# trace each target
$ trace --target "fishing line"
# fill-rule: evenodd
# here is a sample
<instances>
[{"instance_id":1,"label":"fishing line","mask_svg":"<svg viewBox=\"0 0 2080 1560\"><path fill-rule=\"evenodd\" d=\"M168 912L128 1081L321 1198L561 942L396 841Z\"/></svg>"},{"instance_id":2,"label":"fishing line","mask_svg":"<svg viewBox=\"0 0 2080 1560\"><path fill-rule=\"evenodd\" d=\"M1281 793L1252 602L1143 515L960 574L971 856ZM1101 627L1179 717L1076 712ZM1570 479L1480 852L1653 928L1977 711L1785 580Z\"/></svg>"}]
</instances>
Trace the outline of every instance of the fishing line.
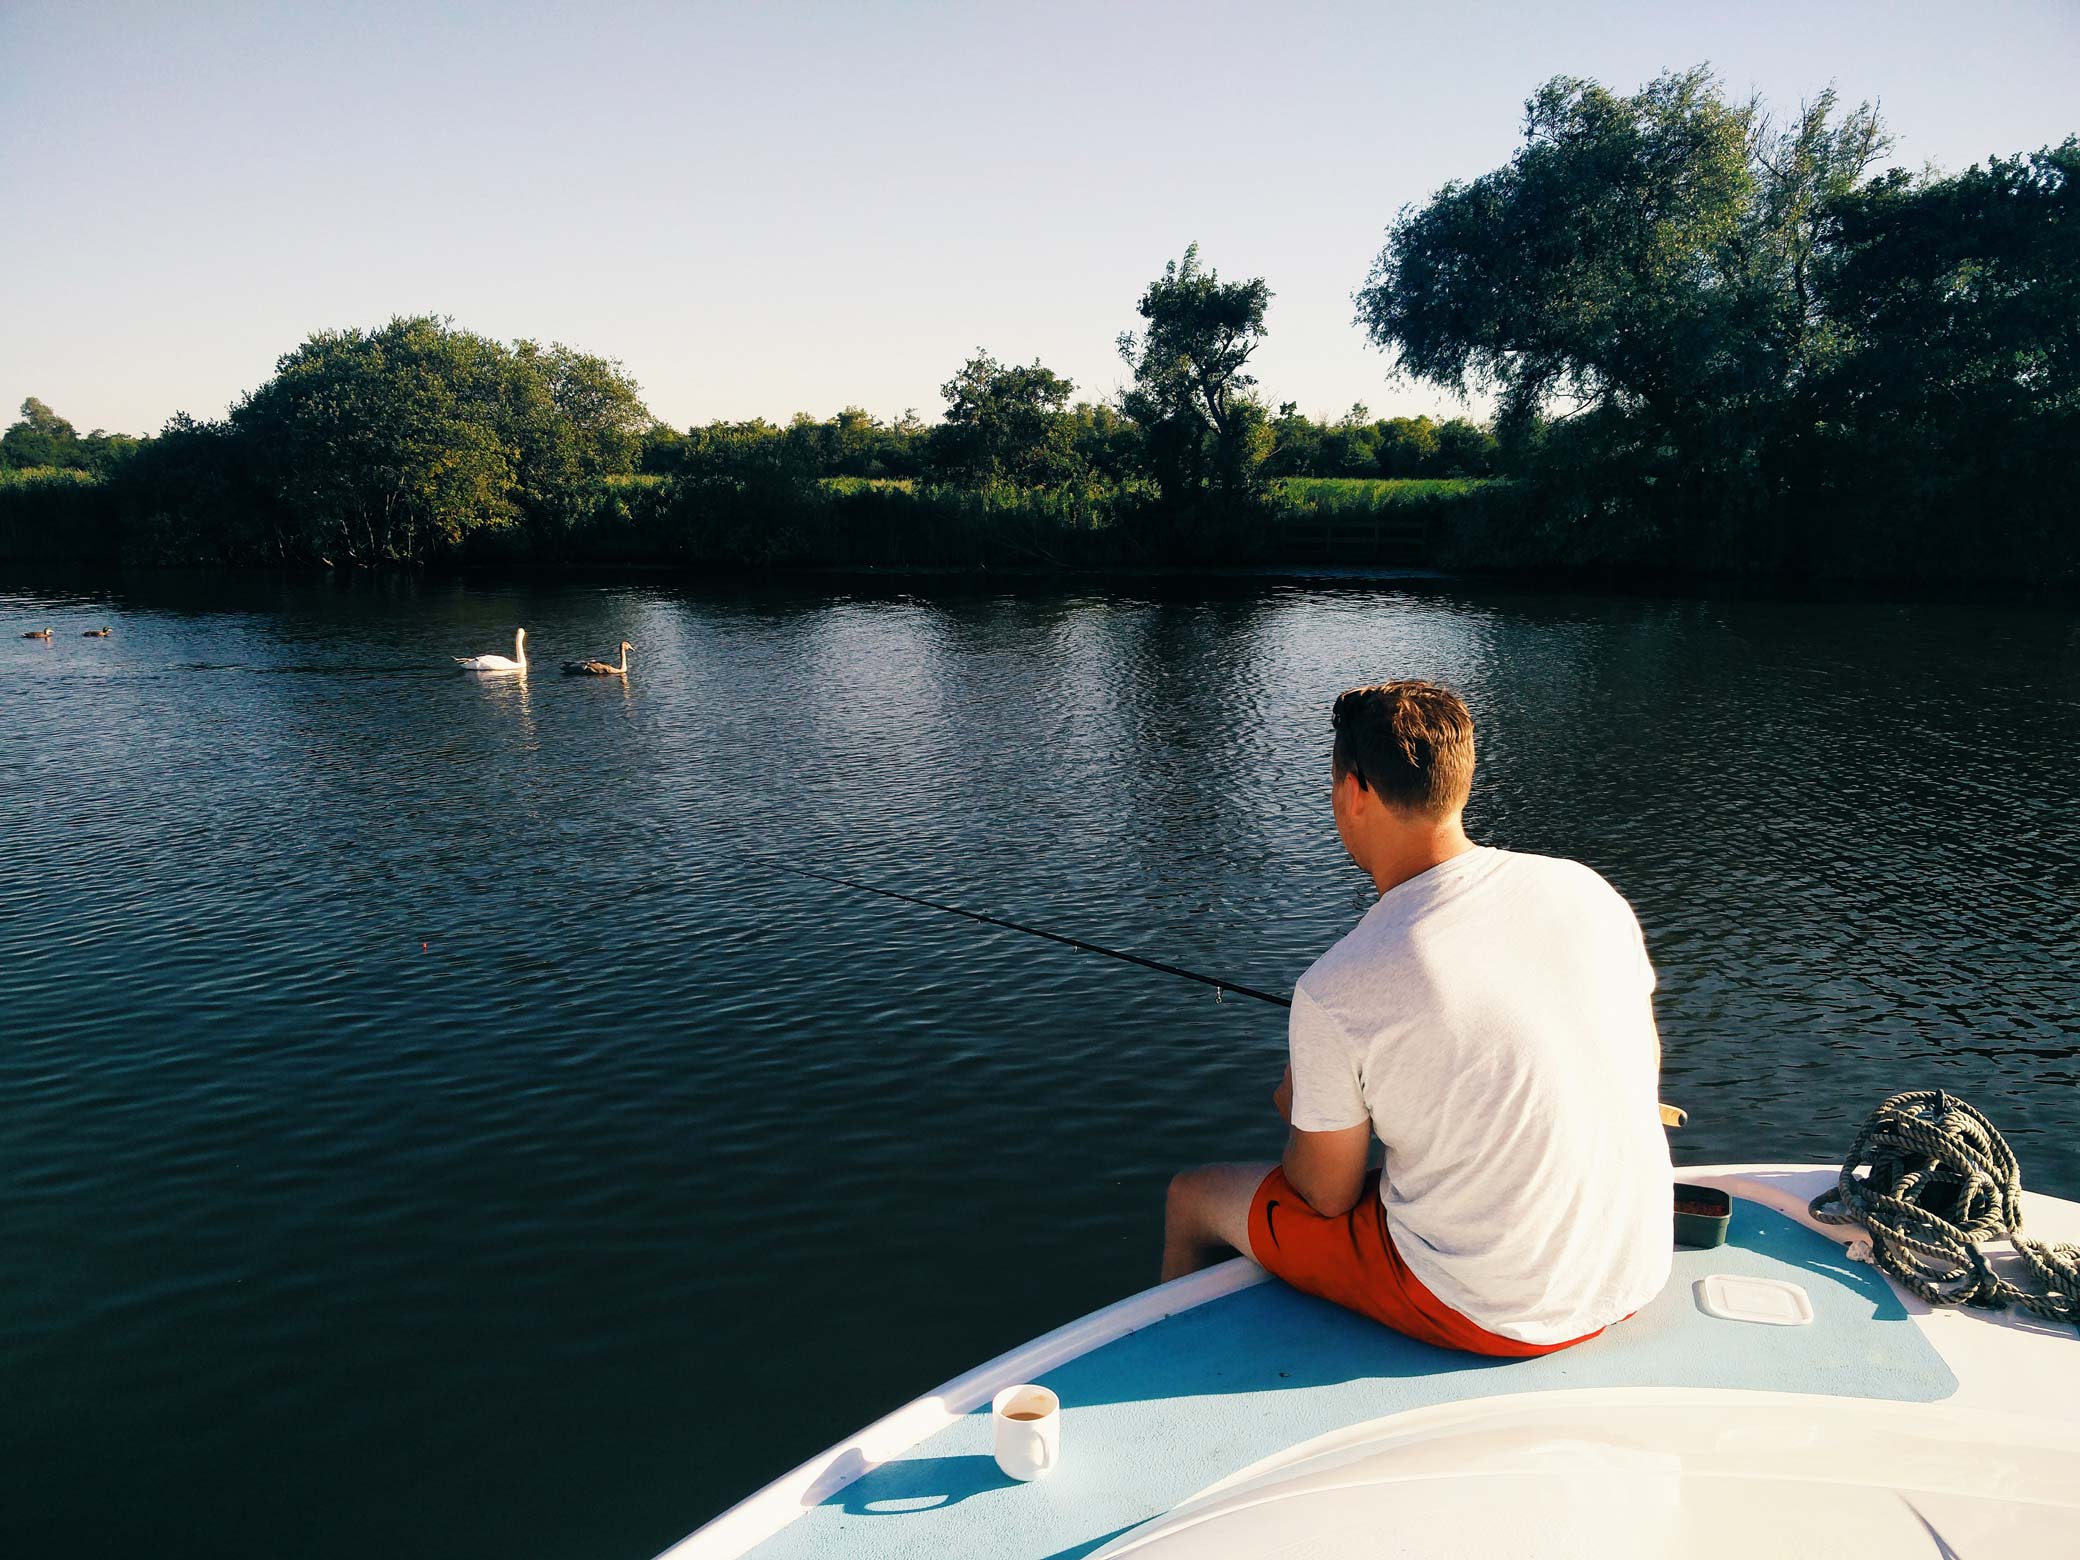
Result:
<instances>
[{"instance_id":1,"label":"fishing line","mask_svg":"<svg viewBox=\"0 0 2080 1560\"><path fill-rule=\"evenodd\" d=\"M1081 951L1091 952L1141 967L1190 980L1214 988L1217 998L1230 991L1284 1008L1291 1007L1290 999L1234 982L1145 957L969 909L816 870L770 861L757 863L779 872L815 879L969 919L976 922L1037 937Z\"/></svg>"},{"instance_id":2,"label":"fishing line","mask_svg":"<svg viewBox=\"0 0 2080 1560\"><path fill-rule=\"evenodd\" d=\"M1285 1008L1291 1008L1291 999L1188 969L987 914L820 871L752 858L755 864L776 871L814 879L967 918L983 924L1024 933L1075 949L1094 953L1213 987L1217 998L1230 991ZM1686 1124L1688 1114L1679 1108L1661 1103L1658 1108L1661 1125L1678 1128Z\"/></svg>"}]
</instances>

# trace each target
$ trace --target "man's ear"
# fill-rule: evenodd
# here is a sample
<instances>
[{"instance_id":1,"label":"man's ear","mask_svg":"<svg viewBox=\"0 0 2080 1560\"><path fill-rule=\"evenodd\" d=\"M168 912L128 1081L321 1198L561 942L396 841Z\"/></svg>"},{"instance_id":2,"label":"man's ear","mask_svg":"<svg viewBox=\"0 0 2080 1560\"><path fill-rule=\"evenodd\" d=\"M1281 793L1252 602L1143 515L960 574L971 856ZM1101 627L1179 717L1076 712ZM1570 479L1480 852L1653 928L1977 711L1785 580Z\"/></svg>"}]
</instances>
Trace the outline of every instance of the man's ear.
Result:
<instances>
[{"instance_id":1,"label":"man's ear","mask_svg":"<svg viewBox=\"0 0 2080 1560\"><path fill-rule=\"evenodd\" d=\"M1359 778L1356 770L1351 768L1335 779L1335 786L1343 793L1341 800L1346 810L1354 813L1366 802L1375 800Z\"/></svg>"}]
</instances>

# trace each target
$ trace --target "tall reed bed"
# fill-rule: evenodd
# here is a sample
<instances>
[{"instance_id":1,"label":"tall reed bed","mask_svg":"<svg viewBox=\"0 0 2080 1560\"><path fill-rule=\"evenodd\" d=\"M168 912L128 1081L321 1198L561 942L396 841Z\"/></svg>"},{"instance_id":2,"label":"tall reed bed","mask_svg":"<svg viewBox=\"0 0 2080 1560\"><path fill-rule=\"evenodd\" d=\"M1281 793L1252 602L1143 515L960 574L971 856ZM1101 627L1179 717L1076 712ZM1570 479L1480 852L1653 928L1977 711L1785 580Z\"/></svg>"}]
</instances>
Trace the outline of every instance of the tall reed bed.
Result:
<instances>
[{"instance_id":1,"label":"tall reed bed","mask_svg":"<svg viewBox=\"0 0 2080 1560\"><path fill-rule=\"evenodd\" d=\"M82 562L113 555L119 548L116 501L107 481L84 471L45 467L0 470L0 559L20 561Z\"/></svg>"},{"instance_id":2,"label":"tall reed bed","mask_svg":"<svg viewBox=\"0 0 2080 1560\"><path fill-rule=\"evenodd\" d=\"M1495 485L1495 479L1448 478L1441 479L1310 478L1283 478L1272 484L1271 497L1274 508L1282 512L1301 510L1324 516L1369 515L1389 508L1463 500Z\"/></svg>"}]
</instances>

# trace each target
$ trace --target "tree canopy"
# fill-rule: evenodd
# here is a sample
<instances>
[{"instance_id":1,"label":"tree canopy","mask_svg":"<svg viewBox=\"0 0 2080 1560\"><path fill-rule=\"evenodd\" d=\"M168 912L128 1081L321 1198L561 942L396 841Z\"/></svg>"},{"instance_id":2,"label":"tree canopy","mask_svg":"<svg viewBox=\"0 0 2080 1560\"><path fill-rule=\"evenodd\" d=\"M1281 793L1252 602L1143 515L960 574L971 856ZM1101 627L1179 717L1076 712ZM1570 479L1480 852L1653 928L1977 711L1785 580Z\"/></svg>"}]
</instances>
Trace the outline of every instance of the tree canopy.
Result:
<instances>
[{"instance_id":1,"label":"tree canopy","mask_svg":"<svg viewBox=\"0 0 2080 1560\"><path fill-rule=\"evenodd\" d=\"M1954 174L1869 173L1891 144L1875 108L1844 109L1829 90L1779 122L1756 100L1732 101L1702 67L1660 77L1629 97L1576 77L1552 79L1528 101L1521 144L1505 165L1401 211L1357 299L1359 324L1401 371L1458 392L1494 392L1502 456L1537 476L1545 535L1581 560L1662 557L1696 568L1919 572L1931 548L1960 545L1989 516L2028 553L2053 534L2051 462L2072 472L2072 364L2080 314L2072 188L2076 143Z\"/></svg>"},{"instance_id":2,"label":"tree canopy","mask_svg":"<svg viewBox=\"0 0 2080 1560\"><path fill-rule=\"evenodd\" d=\"M1263 278L1223 284L1213 270L1202 266L1195 242L1147 288L1136 306L1145 328L1120 335L1117 349L1135 377L1122 402L1125 413L1144 431L1151 470L1167 497L1178 498L1206 489L1233 496L1253 490L1271 445L1264 408L1252 393L1257 381L1245 370L1266 332L1265 317L1272 294Z\"/></svg>"},{"instance_id":3,"label":"tree canopy","mask_svg":"<svg viewBox=\"0 0 2080 1560\"><path fill-rule=\"evenodd\" d=\"M1577 77L1554 77L1527 101L1519 144L1503 164L1401 210L1356 298L1359 325L1402 374L1496 403L1493 419L1306 415L1291 401L1267 413L1254 374L1272 295L1263 277L1224 282L1191 244L1139 293L1139 328L1117 338L1132 384L1114 399L1073 401L1074 385L1037 360L1021 364L979 347L944 383L942 419L840 412L662 426L619 364L559 344L499 343L426 315L309 337L221 422L175 417L155 439L85 434L33 396L0 437L0 544L151 560L378 563L582 555L763 561L965 546L954 538L995 533L1007 556L1045 560L1084 546L1141 561L1267 556L1282 517L1430 501L1376 479L1449 479L1420 492L1470 501L1421 527L1450 563L1547 568L1939 577L1954 571L2080 581L2080 536L2068 498L2080 476L2080 139L1960 171L1872 172L1890 145L1878 112L1822 92L1782 119L1699 68L1660 76L1629 95Z\"/></svg>"},{"instance_id":4,"label":"tree canopy","mask_svg":"<svg viewBox=\"0 0 2080 1560\"><path fill-rule=\"evenodd\" d=\"M31 395L21 403L19 420L0 433L0 470L47 469L81 471L104 476L137 451L140 440L98 429L81 436L73 425L38 398Z\"/></svg>"},{"instance_id":5,"label":"tree canopy","mask_svg":"<svg viewBox=\"0 0 2080 1560\"><path fill-rule=\"evenodd\" d=\"M545 349L526 341L508 347L432 317L398 317L380 329L321 332L278 361L275 376L232 409L231 428L251 442L257 472L304 543L326 555L361 564L420 559L477 529L508 526L525 516L550 525L565 517L591 480L632 470L642 431L651 421L632 382L615 364L558 346Z\"/></svg>"},{"instance_id":6,"label":"tree canopy","mask_svg":"<svg viewBox=\"0 0 2080 1560\"><path fill-rule=\"evenodd\" d=\"M1463 184L1447 184L1427 205L1402 212L1358 300L1360 322L1376 345L1393 350L1404 370L1462 393L1474 388L1499 390L1506 412L1545 406L1552 398L1671 411L1740 372L1727 324L1742 311L1739 252L1758 186L1748 156L1753 110L1725 102L1703 68L1660 78L1630 98L1576 77L1550 80L1527 104L1522 146L1505 167Z\"/></svg>"},{"instance_id":7,"label":"tree canopy","mask_svg":"<svg viewBox=\"0 0 2080 1560\"><path fill-rule=\"evenodd\" d=\"M1041 488L1057 486L1078 472L1074 421L1066 410L1075 386L1036 361L1027 366L1003 365L987 352L978 350L940 390L948 408L933 445L935 463L965 485L982 486L1003 482Z\"/></svg>"}]
</instances>

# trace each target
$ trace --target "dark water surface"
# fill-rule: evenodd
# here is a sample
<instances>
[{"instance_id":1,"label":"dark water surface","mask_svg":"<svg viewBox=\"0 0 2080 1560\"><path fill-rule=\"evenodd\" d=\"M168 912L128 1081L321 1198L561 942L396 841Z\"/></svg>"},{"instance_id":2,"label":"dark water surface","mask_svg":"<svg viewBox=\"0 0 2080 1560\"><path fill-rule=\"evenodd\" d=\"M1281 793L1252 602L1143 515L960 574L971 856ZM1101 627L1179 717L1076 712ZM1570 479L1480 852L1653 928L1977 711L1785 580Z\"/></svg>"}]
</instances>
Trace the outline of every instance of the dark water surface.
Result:
<instances>
[{"instance_id":1,"label":"dark water surface","mask_svg":"<svg viewBox=\"0 0 2080 1560\"><path fill-rule=\"evenodd\" d=\"M1157 975L746 865L764 849L1281 989L1366 905L1326 813L1327 702L1352 681L1431 674L1463 689L1481 726L1476 837L1589 861L1635 902L1660 972L1667 1097L1691 1108L1681 1159L1838 1159L1862 1113L1893 1089L1941 1084L1981 1104L2012 1139L2030 1185L2079 1196L2080 630L2057 611L1534 597L1449 585L1238 583L1080 594L307 585L154 581L96 597L0 591L0 1405L15 1553L644 1558L795 1460L989 1354L1153 1281L1164 1177L1197 1159L1275 1155L1281 1014ZM525 682L472 679L448 655L508 648L517 622L544 663ZM555 658L605 653L624 636L638 645L629 682L558 678Z\"/></svg>"}]
</instances>

